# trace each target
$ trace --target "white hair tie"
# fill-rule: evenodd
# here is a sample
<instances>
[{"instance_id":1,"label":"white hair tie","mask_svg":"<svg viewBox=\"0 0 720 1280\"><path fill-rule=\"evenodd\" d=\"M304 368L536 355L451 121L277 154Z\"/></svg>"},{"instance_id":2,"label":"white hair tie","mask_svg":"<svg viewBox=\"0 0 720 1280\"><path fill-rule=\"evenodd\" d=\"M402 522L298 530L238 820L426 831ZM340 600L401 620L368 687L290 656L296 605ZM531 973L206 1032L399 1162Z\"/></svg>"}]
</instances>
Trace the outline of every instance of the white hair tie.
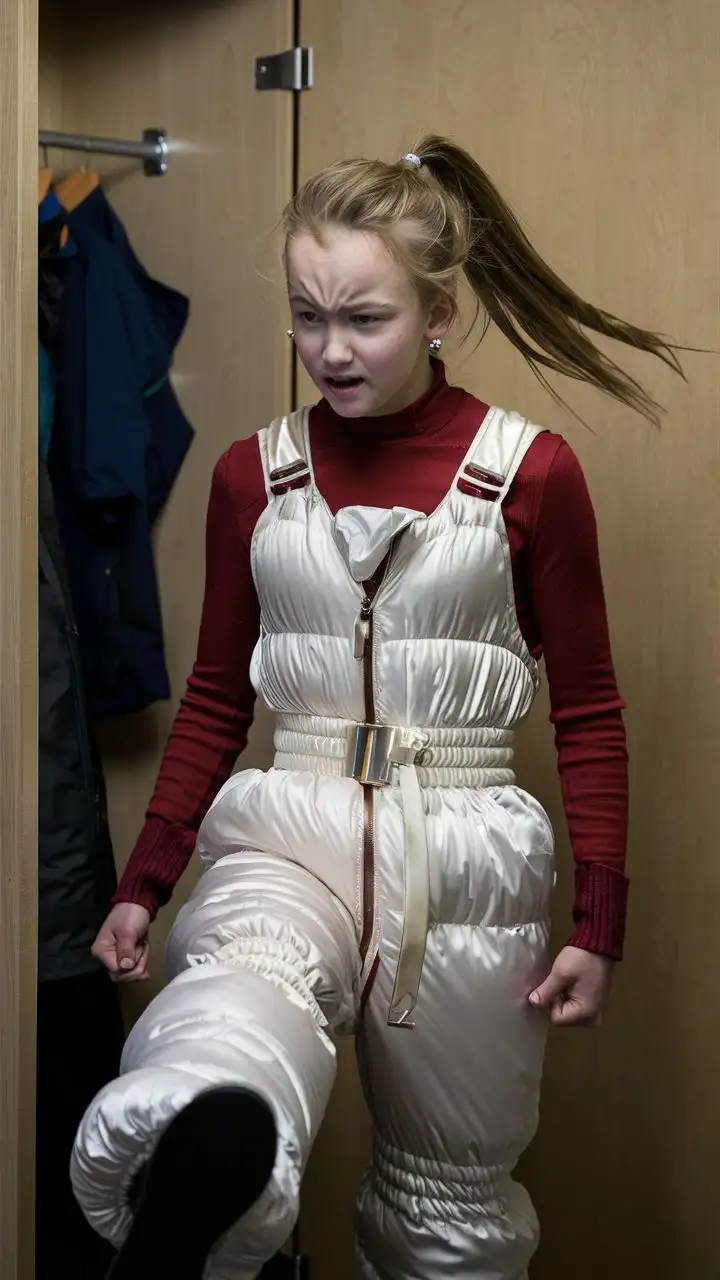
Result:
<instances>
[{"instance_id":1,"label":"white hair tie","mask_svg":"<svg viewBox=\"0 0 720 1280\"><path fill-rule=\"evenodd\" d=\"M414 153L405 153L401 158L402 161L408 163L417 168L421 167L422 161L418 155Z\"/></svg>"}]
</instances>

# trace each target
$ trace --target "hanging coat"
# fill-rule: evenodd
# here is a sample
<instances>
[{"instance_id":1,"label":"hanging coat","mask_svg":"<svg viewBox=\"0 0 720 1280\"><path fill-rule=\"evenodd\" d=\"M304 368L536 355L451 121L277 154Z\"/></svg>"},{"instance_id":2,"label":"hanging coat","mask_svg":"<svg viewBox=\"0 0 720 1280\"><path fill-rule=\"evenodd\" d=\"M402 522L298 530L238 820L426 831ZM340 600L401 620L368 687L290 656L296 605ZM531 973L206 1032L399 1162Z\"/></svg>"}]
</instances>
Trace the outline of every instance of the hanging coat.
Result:
<instances>
[{"instance_id":1,"label":"hanging coat","mask_svg":"<svg viewBox=\"0 0 720 1280\"><path fill-rule=\"evenodd\" d=\"M170 694L151 535L152 525L166 501L194 434L168 381L172 357L187 321L188 301L181 294L151 279L138 261L119 221L99 187L66 218L76 252L56 265L62 274L62 296L56 354L56 411L49 464L76 619L90 711L96 716L140 710Z\"/></svg>"},{"instance_id":2,"label":"hanging coat","mask_svg":"<svg viewBox=\"0 0 720 1280\"><path fill-rule=\"evenodd\" d=\"M38 797L39 981L76 977L100 968L89 952L117 883L107 819L104 784L99 761L88 727L76 633L53 510L52 493L42 457L39 464L39 524L38 547L39 591L39 793Z\"/></svg>"}]
</instances>

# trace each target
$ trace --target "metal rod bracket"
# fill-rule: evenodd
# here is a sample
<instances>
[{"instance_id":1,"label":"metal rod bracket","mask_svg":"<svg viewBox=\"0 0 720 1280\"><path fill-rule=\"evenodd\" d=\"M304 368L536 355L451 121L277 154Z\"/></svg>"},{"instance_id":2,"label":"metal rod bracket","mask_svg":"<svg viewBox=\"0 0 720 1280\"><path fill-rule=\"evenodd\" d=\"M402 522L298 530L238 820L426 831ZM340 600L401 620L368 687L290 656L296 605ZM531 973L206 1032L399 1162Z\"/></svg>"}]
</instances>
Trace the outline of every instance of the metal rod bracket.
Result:
<instances>
[{"instance_id":1,"label":"metal rod bracket","mask_svg":"<svg viewBox=\"0 0 720 1280\"><path fill-rule=\"evenodd\" d=\"M162 176L167 172L168 164L168 151L167 136L164 130L156 129L146 129L143 133L143 142L154 147L156 154L151 157L147 155L144 159L144 171L146 176Z\"/></svg>"},{"instance_id":2,"label":"metal rod bracket","mask_svg":"<svg viewBox=\"0 0 720 1280\"><path fill-rule=\"evenodd\" d=\"M141 141L132 141L50 131L40 131L38 137L39 145L45 148L77 151L92 155L109 155L143 160L144 173L148 176L159 176L167 173L168 163L168 140L166 132L161 129L145 129Z\"/></svg>"}]
</instances>

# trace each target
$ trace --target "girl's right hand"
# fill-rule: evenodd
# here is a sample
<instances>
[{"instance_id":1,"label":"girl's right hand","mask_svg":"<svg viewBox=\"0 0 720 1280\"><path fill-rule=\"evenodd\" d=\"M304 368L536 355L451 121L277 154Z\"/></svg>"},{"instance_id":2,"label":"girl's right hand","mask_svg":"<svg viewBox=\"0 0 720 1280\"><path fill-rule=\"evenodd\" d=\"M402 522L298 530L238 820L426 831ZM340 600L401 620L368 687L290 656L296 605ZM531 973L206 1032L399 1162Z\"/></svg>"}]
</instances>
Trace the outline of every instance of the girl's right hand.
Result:
<instances>
[{"instance_id":1,"label":"girl's right hand","mask_svg":"<svg viewBox=\"0 0 720 1280\"><path fill-rule=\"evenodd\" d=\"M122 903L113 907L99 932L91 949L91 954L106 966L114 982L125 983L148 980L149 976L147 969L150 947L148 933L151 918L147 908L131 903Z\"/></svg>"}]
</instances>

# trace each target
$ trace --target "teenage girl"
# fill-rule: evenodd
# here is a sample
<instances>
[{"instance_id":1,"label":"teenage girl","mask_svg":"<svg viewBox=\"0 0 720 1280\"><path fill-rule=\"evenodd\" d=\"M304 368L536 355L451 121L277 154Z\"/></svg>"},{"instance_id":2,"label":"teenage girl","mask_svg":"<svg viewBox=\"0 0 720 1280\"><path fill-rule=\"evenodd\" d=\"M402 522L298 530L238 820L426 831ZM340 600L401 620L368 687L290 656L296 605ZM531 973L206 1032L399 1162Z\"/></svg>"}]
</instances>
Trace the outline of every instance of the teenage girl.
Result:
<instances>
[{"instance_id":1,"label":"teenage girl","mask_svg":"<svg viewBox=\"0 0 720 1280\"><path fill-rule=\"evenodd\" d=\"M654 401L586 336L594 331L678 366L674 351L656 335L625 323L581 300L538 256L488 177L465 150L432 136L394 164L351 159L308 180L283 215L292 340L323 399L231 447L215 468L207 520L207 582L197 659L168 743L144 828L94 950L121 983L147 977L149 925L197 849L207 871L173 927L168 948L170 980L128 1038L121 1076L95 1099L78 1134L72 1169L76 1194L92 1224L121 1249L113 1275L120 1280L251 1280L290 1234L298 1212L301 1179L336 1074L333 1032L354 1031L375 1134L373 1164L360 1192L357 1274L365 1280L523 1280L537 1241L536 1215L511 1171L534 1133L547 1024L598 1026L622 949L626 902L627 761L622 711L610 650L593 512L579 464L565 440L448 384L438 352L456 317L458 286L463 273L484 312L532 365L585 381L653 419ZM552 965L547 953L553 870L553 832L539 803L514 783L512 738L534 701L541 653L545 657L564 801L576 863L574 931ZM230 773L245 744L256 694L276 713L275 762L271 770Z\"/></svg>"}]
</instances>

